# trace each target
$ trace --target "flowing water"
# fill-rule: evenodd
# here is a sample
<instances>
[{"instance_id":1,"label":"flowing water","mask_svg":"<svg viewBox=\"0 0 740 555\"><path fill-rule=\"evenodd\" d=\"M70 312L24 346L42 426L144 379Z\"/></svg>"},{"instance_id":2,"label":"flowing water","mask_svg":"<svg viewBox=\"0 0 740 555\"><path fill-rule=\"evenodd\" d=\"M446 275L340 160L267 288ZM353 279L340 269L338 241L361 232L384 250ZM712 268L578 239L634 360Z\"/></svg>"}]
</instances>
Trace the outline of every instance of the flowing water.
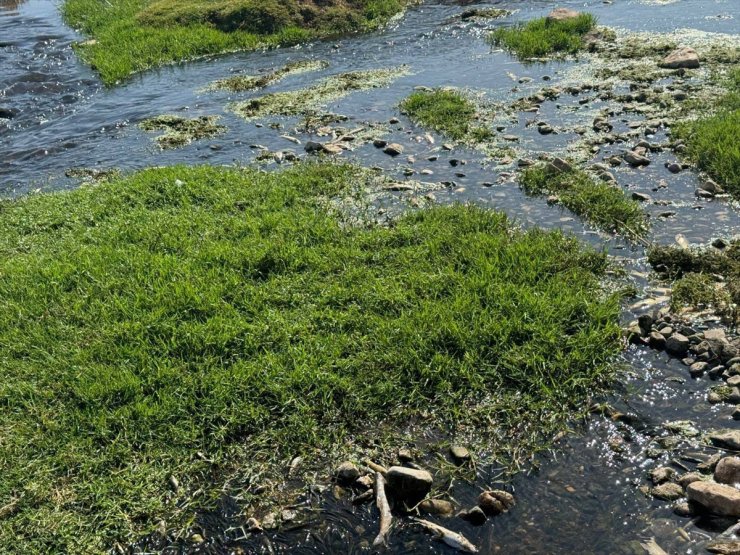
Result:
<instances>
[{"instance_id":1,"label":"flowing water","mask_svg":"<svg viewBox=\"0 0 740 555\"><path fill-rule=\"evenodd\" d=\"M447 152L417 137L425 135L399 114L397 104L417 86L456 86L485 92L492 99L509 101L565 79L578 62L523 65L487 45L484 37L490 28L546 14L556 3L547 1L500 2L494 6L516 10L511 18L479 22L455 18L469 3L481 7L493 4L428 0L380 33L290 48L215 57L146 72L115 88L105 89L91 70L77 60L69 45L80 37L62 24L56 4L46 0L0 0L0 117L0 158L0 194L7 196L77 187L80 181L64 176L70 168L132 169L178 163L251 164L263 145L271 150L300 149L279 136L296 133L297 118L266 118L262 127L224 110L226 103L270 92L305 88L323 77L343 72L407 65L411 72L386 88L354 93L328 106L332 112L348 116L347 128L399 118L385 139L404 145L404 155L395 160L368 144L342 156L379 168L403 181L405 168L432 170L424 179L447 184L434 193L438 202L472 201L507 212L522 225L563 228L625 260L642 297L658 297L664 293L648 278L643 247L599 234L562 209L526 195L480 153L462 148ZM639 543L653 536L668 553L700 553L710 531L727 523L684 519L673 514L668 503L651 500L638 490L650 468L677 455L664 454L660 460L645 456L655 439L666 434L662 422L692 419L700 429L734 426L729 405L709 406L705 400L708 379L691 380L683 364L665 354L634 347L624 355L630 371L609 402L632 417L628 426L599 416L574 426L579 432L562 441L558 452L539 459L538 467L505 485L517 494L517 508L476 528L458 519L446 522L478 545L482 553L643 553ZM248 553L367 553L378 524L376 510L372 506L354 507L349 501L309 495L297 524L280 531L247 538L237 504L225 500L221 511L200 516L208 541L194 549L175 539L146 539L131 551L229 553L239 547ZM648 193L657 202L644 207L652 216L651 242L670 243L679 232L694 244L740 232L740 212L726 200L697 200L694 193L699 177L690 170L670 175L662 163L675 160L669 153L651 154L651 165L644 170L618 169L616 179L627 190ZM617 0L607 3L590 1L558 3L596 14L603 25L631 31L669 32L684 29L740 35L740 2L736 0ZM137 124L145 118L166 113L188 116L219 115L228 129L224 135L163 152ZM327 60L327 69L291 76L263 91L246 93L202 92L210 82L237 73L251 74L303 59ZM531 153L562 150L577 137L572 132L543 136L526 124L528 114L520 114L505 130L520 136L520 146ZM454 552L406 522L393 531L389 553L450 553ZM496 469L486 469L475 484L460 483L452 493L462 506L472 506L481 487L497 485ZM579 96L544 103L540 116L556 123L563 113L579 114ZM407 206L409 194L399 193L383 200L384 208ZM594 161L627 148L616 144L604 147ZM466 165L451 166L450 159L466 160ZM624 309L625 322L635 317L631 310ZM711 453L697 444L693 450L704 455ZM440 156L435 162L426 160L433 150ZM693 461L677 462L693 469ZM656 188L663 179L669 186Z\"/></svg>"}]
</instances>

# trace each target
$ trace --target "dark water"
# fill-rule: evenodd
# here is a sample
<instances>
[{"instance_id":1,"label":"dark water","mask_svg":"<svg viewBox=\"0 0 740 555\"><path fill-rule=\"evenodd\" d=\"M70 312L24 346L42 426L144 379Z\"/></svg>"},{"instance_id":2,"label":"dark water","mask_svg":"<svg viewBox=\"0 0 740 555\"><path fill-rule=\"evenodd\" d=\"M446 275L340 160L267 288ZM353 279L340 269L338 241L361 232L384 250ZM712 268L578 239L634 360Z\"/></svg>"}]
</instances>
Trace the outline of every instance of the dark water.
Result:
<instances>
[{"instance_id":1,"label":"dark water","mask_svg":"<svg viewBox=\"0 0 740 555\"><path fill-rule=\"evenodd\" d=\"M568 213L537 198L529 198L478 153L462 149L439 153L439 160L430 163L425 158L444 141L438 137L435 146L415 138L426 131L417 129L398 113L397 105L416 85L465 87L485 91L490 98L504 100L525 96L566 76L573 63L523 66L501 52L493 52L483 39L489 28L547 13L556 3L545 1L500 2L494 6L518 10L512 18L481 23L462 23L451 18L462 9L457 3L431 0L410 10L403 19L377 34L280 50L217 57L147 72L114 89L103 89L95 75L75 58L69 44L81 38L62 24L56 5L44 0L0 1L0 113L13 117L0 119L0 193L5 196L73 187L79 183L64 176L66 169L77 167L132 169L174 163L250 164L257 153L249 145L262 144L273 150L299 148L278 136L295 133L296 119L267 118L283 126L278 130L244 121L223 109L227 102L279 90L293 90L335 73L408 64L412 72L387 88L353 94L328 106L331 111L349 116L348 127L399 117L387 139L405 145L403 160L391 159L369 144L343 156L383 168L401 180L406 166L415 169L414 179L455 182L435 195L439 201L472 201L505 211L524 225L563 228L625 259L643 298L664 295L647 280L643 248L598 234ZM563 441L559 453L540 459L539 468L517 477L509 487L517 494L517 508L477 529L456 518L446 524L473 540L483 553L643 553L638 543L653 536L668 553L701 553L707 527L721 527L723 523L694 522L673 515L667 503L654 501L637 491L649 470L660 462L644 456L655 438L666 434L663 421L693 419L700 429L733 426L728 405L711 407L704 401L708 379L692 381L679 361L635 347L624 356L632 372L609 402L636 416L629 427L598 416L575 426L579 432ZM312 498L311 511L302 511L295 529L244 539L237 507L225 506L221 513L205 516L202 523L215 538L192 552L227 553L240 546L247 552L334 553L367 553L378 524L375 508L358 507L328 498ZM740 212L725 200L697 200L694 193L699 177L689 170L673 176L662 165L673 159L671 153L651 154L652 164L645 170L618 169L615 174L621 186L671 204L645 205L654 220L651 241L670 243L679 232L694 244L740 232ZM671 32L679 28L737 35L740 30L740 0L678 0L672 3L615 0L609 4L591 1L559 3L595 13L603 24L634 31ZM144 118L164 113L222 116L227 134L163 153L136 124ZM198 92L210 82L237 72L252 74L298 59L321 59L330 62L326 70L291 77L258 93ZM394 530L389 553L453 553L406 522ZM574 137L568 134L543 137L526 126L526 113L507 125L507 132L520 135L524 154L563 149ZM459 504L472 505L481 487L496 485L494 469L484 470L476 486L462 484L453 491ZM557 121L563 105L579 106L577 96L546 103L540 116ZM147 543L142 549L185 552L185 546ZM599 151L594 161L625 149L622 143ZM401 194L384 202L403 206L407 199ZM451 167L450 158L467 160L465 166ZM533 79L528 84L512 80L508 74ZM417 158L413 165L404 160L408 154ZM676 214L666 218L657 217L668 210ZM433 175L418 175L422 169L432 170ZM670 186L655 190L662 179ZM699 444L686 449L702 453ZM625 309L625 321L634 315Z\"/></svg>"}]
</instances>

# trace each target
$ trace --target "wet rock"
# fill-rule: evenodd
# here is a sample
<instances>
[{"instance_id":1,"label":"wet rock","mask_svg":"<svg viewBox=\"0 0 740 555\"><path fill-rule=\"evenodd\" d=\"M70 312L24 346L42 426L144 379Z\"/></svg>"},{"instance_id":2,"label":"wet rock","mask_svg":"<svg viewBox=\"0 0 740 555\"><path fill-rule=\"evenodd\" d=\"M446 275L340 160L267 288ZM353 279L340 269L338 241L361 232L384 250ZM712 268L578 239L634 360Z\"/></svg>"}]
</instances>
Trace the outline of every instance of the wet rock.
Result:
<instances>
[{"instance_id":1,"label":"wet rock","mask_svg":"<svg viewBox=\"0 0 740 555\"><path fill-rule=\"evenodd\" d=\"M740 406L736 406L734 411L732 415L732 418L735 420L740 420Z\"/></svg>"},{"instance_id":2,"label":"wet rock","mask_svg":"<svg viewBox=\"0 0 740 555\"><path fill-rule=\"evenodd\" d=\"M349 461L346 461L339 465L335 471L335 478L338 483L345 485L351 484L360 478L360 473L356 465Z\"/></svg>"},{"instance_id":3,"label":"wet rock","mask_svg":"<svg viewBox=\"0 0 740 555\"><path fill-rule=\"evenodd\" d=\"M471 455L467 448L461 445L457 444L452 444L449 449L452 456L455 462L459 464L471 459Z\"/></svg>"},{"instance_id":4,"label":"wet rock","mask_svg":"<svg viewBox=\"0 0 740 555\"><path fill-rule=\"evenodd\" d=\"M740 541L726 540L721 539L710 542L706 545L706 549L708 552L723 555L740 555Z\"/></svg>"},{"instance_id":5,"label":"wet rock","mask_svg":"<svg viewBox=\"0 0 740 555\"><path fill-rule=\"evenodd\" d=\"M572 165L568 162L561 158L556 157L549 162L546 167L546 171L551 174L557 174L572 171Z\"/></svg>"},{"instance_id":6,"label":"wet rock","mask_svg":"<svg viewBox=\"0 0 740 555\"><path fill-rule=\"evenodd\" d=\"M673 162L675 163L667 163L666 165L666 169L667 167L668 171L674 174L679 173L682 169L681 165L677 163Z\"/></svg>"},{"instance_id":7,"label":"wet rock","mask_svg":"<svg viewBox=\"0 0 740 555\"><path fill-rule=\"evenodd\" d=\"M693 516L694 513L689 503L687 502L679 502L674 505L673 511L676 515L684 517L688 517Z\"/></svg>"},{"instance_id":8,"label":"wet rock","mask_svg":"<svg viewBox=\"0 0 740 555\"><path fill-rule=\"evenodd\" d=\"M740 450L740 429L725 429L711 432L708 437L712 444L718 447L731 449L734 450Z\"/></svg>"},{"instance_id":9,"label":"wet rock","mask_svg":"<svg viewBox=\"0 0 740 555\"><path fill-rule=\"evenodd\" d=\"M0 119L11 119L15 117L15 113L13 110L5 108L0 108Z\"/></svg>"},{"instance_id":10,"label":"wet rock","mask_svg":"<svg viewBox=\"0 0 740 555\"><path fill-rule=\"evenodd\" d=\"M684 496L683 488L678 484L670 482L667 482L654 487L651 491L652 496L658 499L669 501L677 500Z\"/></svg>"},{"instance_id":11,"label":"wet rock","mask_svg":"<svg viewBox=\"0 0 740 555\"><path fill-rule=\"evenodd\" d=\"M540 125L537 129L539 133L543 135L550 134L554 132L554 129L549 125L545 124L544 125Z\"/></svg>"},{"instance_id":12,"label":"wet rock","mask_svg":"<svg viewBox=\"0 0 740 555\"><path fill-rule=\"evenodd\" d=\"M478 496L478 505L488 516L494 516L510 510L515 504L515 499L513 495L507 492L500 490L493 490L489 491L485 491Z\"/></svg>"},{"instance_id":13,"label":"wet rock","mask_svg":"<svg viewBox=\"0 0 740 555\"><path fill-rule=\"evenodd\" d=\"M645 166L650 164L650 160L644 156L636 152L632 151L628 151L623 155L623 159L629 164L633 167Z\"/></svg>"},{"instance_id":14,"label":"wet rock","mask_svg":"<svg viewBox=\"0 0 740 555\"><path fill-rule=\"evenodd\" d=\"M399 155L403 153L404 149L402 145L396 143L392 143L388 145L383 149L384 153L394 157Z\"/></svg>"},{"instance_id":15,"label":"wet rock","mask_svg":"<svg viewBox=\"0 0 740 555\"><path fill-rule=\"evenodd\" d=\"M696 362L690 365L689 371L691 376L695 378L701 377L709 368L709 364L706 362Z\"/></svg>"},{"instance_id":16,"label":"wet rock","mask_svg":"<svg viewBox=\"0 0 740 555\"><path fill-rule=\"evenodd\" d=\"M648 335L650 332L654 323L654 318L649 314L643 314L638 317L638 325L643 332L643 335Z\"/></svg>"},{"instance_id":17,"label":"wet rock","mask_svg":"<svg viewBox=\"0 0 740 555\"><path fill-rule=\"evenodd\" d=\"M369 474L360 477L352 484L359 489L363 489L366 490L371 489L374 485L374 478Z\"/></svg>"},{"instance_id":18,"label":"wet rock","mask_svg":"<svg viewBox=\"0 0 740 555\"><path fill-rule=\"evenodd\" d=\"M689 339L684 335L676 333L674 334L666 340L666 351L673 355L683 357L688 351L690 344Z\"/></svg>"},{"instance_id":19,"label":"wet rock","mask_svg":"<svg viewBox=\"0 0 740 555\"><path fill-rule=\"evenodd\" d=\"M383 148L387 146L387 141L382 139L374 139L373 141L373 145L377 148Z\"/></svg>"},{"instance_id":20,"label":"wet rock","mask_svg":"<svg viewBox=\"0 0 740 555\"><path fill-rule=\"evenodd\" d=\"M652 199L651 198L650 196L642 193L637 192L633 192L631 196L632 199L641 202L648 202Z\"/></svg>"},{"instance_id":21,"label":"wet rock","mask_svg":"<svg viewBox=\"0 0 740 555\"><path fill-rule=\"evenodd\" d=\"M454 511L454 506L450 501L438 499L428 499L421 502L419 506L420 510L428 514L447 517L452 515Z\"/></svg>"},{"instance_id":22,"label":"wet rock","mask_svg":"<svg viewBox=\"0 0 740 555\"><path fill-rule=\"evenodd\" d=\"M459 517L466 521L475 526L479 526L485 523L487 519L486 515L480 507L476 506L466 511L459 512Z\"/></svg>"},{"instance_id":23,"label":"wet rock","mask_svg":"<svg viewBox=\"0 0 740 555\"><path fill-rule=\"evenodd\" d=\"M551 23L554 22L565 21L571 19L577 18L580 14L580 12L566 8L556 8L547 15L546 21Z\"/></svg>"},{"instance_id":24,"label":"wet rock","mask_svg":"<svg viewBox=\"0 0 740 555\"><path fill-rule=\"evenodd\" d=\"M400 449L398 452L398 460L401 462L410 462L414 459L413 455L409 449Z\"/></svg>"},{"instance_id":25,"label":"wet rock","mask_svg":"<svg viewBox=\"0 0 740 555\"><path fill-rule=\"evenodd\" d=\"M689 47L683 47L675 50L666 56L658 65L663 68L672 69L680 69L678 68L691 69L698 68L700 65L699 57L695 50Z\"/></svg>"},{"instance_id":26,"label":"wet rock","mask_svg":"<svg viewBox=\"0 0 740 555\"><path fill-rule=\"evenodd\" d=\"M687 496L689 501L697 504L712 513L725 516L740 517L740 491L729 485L713 483L713 482L702 481L690 484L687 488Z\"/></svg>"},{"instance_id":27,"label":"wet rock","mask_svg":"<svg viewBox=\"0 0 740 555\"><path fill-rule=\"evenodd\" d=\"M666 344L666 339L660 332L654 331L650 333L648 341L651 348L659 350L665 350Z\"/></svg>"},{"instance_id":28,"label":"wet rock","mask_svg":"<svg viewBox=\"0 0 740 555\"><path fill-rule=\"evenodd\" d=\"M719 461L715 469L714 476L716 482L724 484L735 484L740 483L740 457L733 456L723 458Z\"/></svg>"},{"instance_id":29,"label":"wet rock","mask_svg":"<svg viewBox=\"0 0 740 555\"><path fill-rule=\"evenodd\" d=\"M651 480L655 485L659 485L666 482L672 481L676 475L676 471L669 467L659 467L652 470L650 474Z\"/></svg>"},{"instance_id":30,"label":"wet rock","mask_svg":"<svg viewBox=\"0 0 740 555\"><path fill-rule=\"evenodd\" d=\"M424 499L431 489L433 481L432 475L428 471L396 466L394 466L387 470L386 479L389 492L397 500L404 504L409 508L414 506Z\"/></svg>"},{"instance_id":31,"label":"wet rock","mask_svg":"<svg viewBox=\"0 0 740 555\"><path fill-rule=\"evenodd\" d=\"M680 476L677 480L678 484L685 489L690 484L694 482L704 480L703 476L697 472L689 472Z\"/></svg>"},{"instance_id":32,"label":"wet rock","mask_svg":"<svg viewBox=\"0 0 740 555\"><path fill-rule=\"evenodd\" d=\"M722 455L718 453L713 455L708 459L702 463L698 464L697 467L698 470L704 472L713 472L715 468L722 456Z\"/></svg>"}]
</instances>

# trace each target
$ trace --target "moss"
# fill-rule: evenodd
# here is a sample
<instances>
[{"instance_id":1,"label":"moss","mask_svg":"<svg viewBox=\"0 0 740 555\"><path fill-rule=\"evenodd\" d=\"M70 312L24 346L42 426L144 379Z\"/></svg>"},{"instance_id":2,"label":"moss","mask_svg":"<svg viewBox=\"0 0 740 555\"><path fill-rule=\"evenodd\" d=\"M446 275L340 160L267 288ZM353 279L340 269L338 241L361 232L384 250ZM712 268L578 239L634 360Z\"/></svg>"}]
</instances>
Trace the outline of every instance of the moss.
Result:
<instances>
[{"instance_id":1,"label":"moss","mask_svg":"<svg viewBox=\"0 0 740 555\"><path fill-rule=\"evenodd\" d=\"M522 60L545 57L554 54L574 54L583 49L585 45L583 37L596 27L596 19L593 15L585 13L575 18L561 21L549 21L545 18L539 18L511 28L503 28L495 30L489 37L489 41L496 46L502 46Z\"/></svg>"},{"instance_id":2,"label":"moss","mask_svg":"<svg viewBox=\"0 0 740 555\"><path fill-rule=\"evenodd\" d=\"M554 232L516 230L502 214L466 206L438 207L409 214L389 226L343 227L326 200L349 194L366 174L352 167L306 163L284 173L182 166L147 170L122 180L70 192L3 202L0 212L0 342L3 346L0 427L3 468L0 481L4 510L0 539L19 554L96 554L154 529L161 519L177 532L190 521L194 509L222 496L224 482L240 488L234 498L247 505L259 502L251 486L284 479L285 459L301 455L309 468L326 468L328 458L348 455L353 443L368 445L409 425L476 432L496 461L509 461L541 449L614 373L613 358L620 352L619 301L599 288L607 267L606 254L585 250L575 238Z\"/></svg>"},{"instance_id":3,"label":"moss","mask_svg":"<svg viewBox=\"0 0 740 555\"><path fill-rule=\"evenodd\" d=\"M462 12L459 17L464 20L475 19L496 19L509 16L512 12L509 10L497 8L471 8Z\"/></svg>"},{"instance_id":4,"label":"moss","mask_svg":"<svg viewBox=\"0 0 740 555\"><path fill-rule=\"evenodd\" d=\"M397 68L350 72L329 77L308 88L285 92L274 93L245 101L228 104L227 109L248 120L271 116L287 116L306 115L318 111L331 101L339 99L353 92L371 89L386 86L399 77L408 74L408 69L404 67Z\"/></svg>"},{"instance_id":5,"label":"moss","mask_svg":"<svg viewBox=\"0 0 740 555\"><path fill-rule=\"evenodd\" d=\"M481 125L475 125L476 119L476 105L460 92L447 89L415 92L404 100L400 106L402 113L406 114L415 122L439 132L455 140L469 142L474 144L484 142L493 136L492 131Z\"/></svg>"},{"instance_id":6,"label":"moss","mask_svg":"<svg viewBox=\"0 0 740 555\"><path fill-rule=\"evenodd\" d=\"M559 203L582 217L587 221L606 231L614 231L633 237L642 237L648 229L648 221L638 202L628 198L621 189L593 179L583 171L575 169L564 171L558 171L541 164L525 170L518 180L527 194L545 194L556 195Z\"/></svg>"},{"instance_id":7,"label":"moss","mask_svg":"<svg viewBox=\"0 0 740 555\"><path fill-rule=\"evenodd\" d=\"M139 124L140 128L146 131L166 131L155 139L161 149L179 148L186 145L195 140L212 137L226 132L226 127L215 123L221 119L217 116L202 116L190 119L174 115L161 115L144 120Z\"/></svg>"},{"instance_id":8,"label":"moss","mask_svg":"<svg viewBox=\"0 0 740 555\"><path fill-rule=\"evenodd\" d=\"M211 84L206 90L225 90L233 92L242 92L260 89L276 83L289 76L304 73L322 70L329 66L328 62L322 61L304 60L289 63L280 68L259 76L250 76L238 75L224 79L218 80Z\"/></svg>"}]
</instances>

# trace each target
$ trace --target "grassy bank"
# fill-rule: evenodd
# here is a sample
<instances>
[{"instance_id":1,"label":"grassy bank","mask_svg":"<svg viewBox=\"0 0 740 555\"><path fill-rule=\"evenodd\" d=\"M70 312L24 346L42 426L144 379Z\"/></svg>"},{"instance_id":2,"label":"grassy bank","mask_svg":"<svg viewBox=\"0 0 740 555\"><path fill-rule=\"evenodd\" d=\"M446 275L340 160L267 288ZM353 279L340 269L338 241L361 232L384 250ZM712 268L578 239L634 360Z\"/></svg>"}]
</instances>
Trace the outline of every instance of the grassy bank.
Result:
<instances>
[{"instance_id":1,"label":"grassy bank","mask_svg":"<svg viewBox=\"0 0 740 555\"><path fill-rule=\"evenodd\" d=\"M560 204L605 231L614 232L634 237L641 237L648 230L648 221L638 202L628 198L620 188L596 180L583 171L575 169L563 172L550 171L546 165L539 165L524 171L518 180L527 194L554 195Z\"/></svg>"},{"instance_id":2,"label":"grassy bank","mask_svg":"<svg viewBox=\"0 0 740 555\"><path fill-rule=\"evenodd\" d=\"M556 54L575 54L584 47L583 36L596 27L596 19L592 14L584 13L575 18L558 21L549 21L543 17L526 22L510 28L502 28L494 30L489 36L489 41L496 46L501 46L521 60L544 57Z\"/></svg>"},{"instance_id":3,"label":"grassy bank","mask_svg":"<svg viewBox=\"0 0 740 555\"><path fill-rule=\"evenodd\" d=\"M376 29L402 10L407 0L355 0L320 2L293 0L191 0L183 2L175 0L111 0L103 3L98 0L65 0L62 8L65 21L92 39L75 46L78 54L98 71L105 84L112 85L134 73L165 64L218 53L290 44L347 33Z\"/></svg>"},{"instance_id":4,"label":"grassy bank","mask_svg":"<svg viewBox=\"0 0 740 555\"><path fill-rule=\"evenodd\" d=\"M401 111L416 123L432 129L457 141L463 141L475 143L483 141L493 136L491 131L484 126L476 125L476 105L458 91L441 89L439 90L414 92L401 103Z\"/></svg>"},{"instance_id":5,"label":"grassy bank","mask_svg":"<svg viewBox=\"0 0 740 555\"><path fill-rule=\"evenodd\" d=\"M736 199L740 199L740 142L738 138L740 134L740 67L730 72L726 85L728 90L727 94L718 100L715 114L677 125L672 131L674 138L683 140L687 147L686 156L721 185Z\"/></svg>"},{"instance_id":6,"label":"grassy bank","mask_svg":"<svg viewBox=\"0 0 740 555\"><path fill-rule=\"evenodd\" d=\"M352 167L314 164L274 174L203 167L147 170L125 179L64 193L3 202L0 211L0 328L1 404L0 540L19 553L95 553L154 529L160 519L175 528L192 513L194 505L178 508L198 490L198 503L219 495L226 476L237 474L242 485L259 472L259 482L282 480L285 461L299 454L310 460L334 452L346 457L350 443L377 439L384 429L398 430L412 418L452 430L462 425L492 438L487 445L497 458L537 451L614 371L609 361L619 351L618 299L599 294L599 280L606 267L605 255L583 250L576 240L554 232L514 231L503 215L471 207L440 207L408 215L391 227L345 228L324 202L365 178ZM240 497L245 504L253 498L248 487Z\"/></svg>"}]
</instances>

